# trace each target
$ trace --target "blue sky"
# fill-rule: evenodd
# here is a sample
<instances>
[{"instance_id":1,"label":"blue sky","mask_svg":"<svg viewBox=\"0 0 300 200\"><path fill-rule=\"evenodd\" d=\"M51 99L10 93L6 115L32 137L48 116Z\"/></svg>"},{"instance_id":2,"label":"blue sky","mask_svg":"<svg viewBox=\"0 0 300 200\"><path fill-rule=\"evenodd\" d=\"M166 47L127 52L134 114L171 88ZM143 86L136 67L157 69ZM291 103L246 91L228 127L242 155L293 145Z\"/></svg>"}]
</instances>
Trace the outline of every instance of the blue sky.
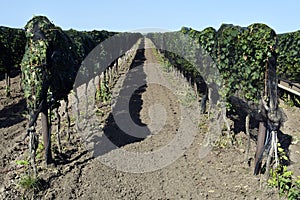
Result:
<instances>
[{"instance_id":1,"label":"blue sky","mask_svg":"<svg viewBox=\"0 0 300 200\"><path fill-rule=\"evenodd\" d=\"M108 0L104 1L98 0L73 1L69 0L19 0L1 1L0 25L12 27L24 27L27 21L34 15L46 15L53 22L64 29L73 28L77 30L91 30L95 29L99 30L103 29L113 31L131 31L136 29L151 28L158 28L170 30L178 30L183 26L191 27L198 30L202 30L207 27L211 26L217 29L223 23L231 23L243 26L247 26L255 22L265 23L274 29L277 33L281 33L295 31L300 29L300 0L288 0L282 1L272 0L222 0L146 0Z\"/></svg>"}]
</instances>

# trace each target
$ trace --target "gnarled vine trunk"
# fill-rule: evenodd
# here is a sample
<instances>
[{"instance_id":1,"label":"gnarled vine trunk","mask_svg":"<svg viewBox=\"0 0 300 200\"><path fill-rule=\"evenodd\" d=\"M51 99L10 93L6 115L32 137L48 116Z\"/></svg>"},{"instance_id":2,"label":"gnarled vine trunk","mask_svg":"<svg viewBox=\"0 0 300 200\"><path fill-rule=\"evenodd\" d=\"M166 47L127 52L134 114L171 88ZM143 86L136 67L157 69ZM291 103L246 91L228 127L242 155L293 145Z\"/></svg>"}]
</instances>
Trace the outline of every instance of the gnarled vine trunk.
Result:
<instances>
[{"instance_id":1,"label":"gnarled vine trunk","mask_svg":"<svg viewBox=\"0 0 300 200\"><path fill-rule=\"evenodd\" d=\"M260 122L259 124L259 128L257 142L255 158L254 162L255 164L254 175L258 175L261 169L261 165L265 142L267 128L266 126L266 122Z\"/></svg>"}]
</instances>

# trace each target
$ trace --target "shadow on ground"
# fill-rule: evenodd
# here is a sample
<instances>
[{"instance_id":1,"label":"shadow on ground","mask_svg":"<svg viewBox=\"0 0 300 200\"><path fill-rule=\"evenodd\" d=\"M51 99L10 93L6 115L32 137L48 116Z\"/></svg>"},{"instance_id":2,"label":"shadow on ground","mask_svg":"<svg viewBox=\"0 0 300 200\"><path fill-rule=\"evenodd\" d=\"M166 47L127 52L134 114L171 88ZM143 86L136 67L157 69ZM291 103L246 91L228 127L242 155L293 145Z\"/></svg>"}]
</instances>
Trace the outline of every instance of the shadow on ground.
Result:
<instances>
[{"instance_id":1,"label":"shadow on ground","mask_svg":"<svg viewBox=\"0 0 300 200\"><path fill-rule=\"evenodd\" d=\"M1 110L0 111L0 128L4 128L9 127L18 123L24 120L25 118L26 117L22 116L22 112L26 109L26 103L25 99L21 99L18 103L6 106Z\"/></svg>"},{"instance_id":2,"label":"shadow on ground","mask_svg":"<svg viewBox=\"0 0 300 200\"><path fill-rule=\"evenodd\" d=\"M129 71L126 76L112 112L109 115L104 126L103 131L104 135L100 137L100 136L95 135L91 141L94 143L94 148L92 149L94 153L94 157L100 156L109 152L112 150L119 148L128 144L138 142L144 140L147 136L151 134L146 124L142 123L140 117L140 112L142 108L143 104L142 95L146 90L147 86L146 81L146 75L142 67L146 59L145 56L145 50L143 47L144 43L142 42L137 52ZM134 132L128 134L128 130L132 130ZM138 132L136 128L134 127L138 127Z\"/></svg>"}]
</instances>

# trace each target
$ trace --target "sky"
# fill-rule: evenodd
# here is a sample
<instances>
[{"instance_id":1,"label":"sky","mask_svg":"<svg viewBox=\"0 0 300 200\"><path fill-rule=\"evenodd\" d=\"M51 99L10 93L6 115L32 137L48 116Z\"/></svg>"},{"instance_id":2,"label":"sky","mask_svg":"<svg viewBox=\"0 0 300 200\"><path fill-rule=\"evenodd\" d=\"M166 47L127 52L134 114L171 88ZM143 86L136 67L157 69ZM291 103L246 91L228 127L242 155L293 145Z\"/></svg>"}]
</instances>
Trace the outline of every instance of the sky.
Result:
<instances>
[{"instance_id":1,"label":"sky","mask_svg":"<svg viewBox=\"0 0 300 200\"><path fill-rule=\"evenodd\" d=\"M86 0L82 1L60 0L2 0L0 10L0 25L17 28L23 28L30 19L36 15L45 15L56 25L62 27L62 29L91 30L128 31L141 30L147 28L149 30L160 29L174 31L179 30L183 26L190 27L200 31L208 27L213 27L218 30L222 23L226 23L243 26L247 26L253 23L264 23L271 27L278 33L285 33L300 30L300 0L287 0L283 1L277 0L195 0L105 0Z\"/></svg>"}]
</instances>

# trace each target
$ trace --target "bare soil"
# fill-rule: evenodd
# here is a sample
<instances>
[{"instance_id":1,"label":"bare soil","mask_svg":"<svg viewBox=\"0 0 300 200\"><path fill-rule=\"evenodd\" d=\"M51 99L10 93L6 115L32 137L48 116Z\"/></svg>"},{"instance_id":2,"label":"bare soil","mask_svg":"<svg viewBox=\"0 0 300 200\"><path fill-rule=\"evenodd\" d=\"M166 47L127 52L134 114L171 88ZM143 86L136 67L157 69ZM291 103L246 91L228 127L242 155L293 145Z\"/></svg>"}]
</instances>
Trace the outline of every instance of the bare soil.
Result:
<instances>
[{"instance_id":1,"label":"bare soil","mask_svg":"<svg viewBox=\"0 0 300 200\"><path fill-rule=\"evenodd\" d=\"M15 164L19 160L26 160L28 155L27 140L18 143L26 133L26 126L27 120L25 116L26 103L19 89L19 76L12 78L12 97L6 98L4 92L5 81L0 82L0 188L0 199L146 199L271 199L278 199L277 191L266 187L262 187L261 176L253 176L253 162L245 162L245 153L247 137L242 131L236 135L236 141L234 145L225 144L215 148L203 156L201 151L205 141L208 121L206 115L198 115L199 106L191 88L187 86L187 81L171 72L163 71L164 67L155 54L150 41L146 40L142 45L143 49L137 52L136 57L128 73L123 73L114 87L113 92L115 99L112 107L102 108L105 112L100 120L101 128L96 134L98 140L93 144L104 144L98 149L94 148L87 150L86 142L80 133L76 133L73 123L71 143L67 142L64 134L62 140L63 151L59 154L54 140L53 147L55 165L46 167L43 164L43 157L38 159L39 167L40 186L36 186L36 191L26 190L20 186L20 180L26 174L27 166ZM293 137L292 143L289 147L291 162L290 168L294 171L296 175L300 175L299 164L300 145L299 108L282 105L288 119L281 131ZM112 112L124 98L128 100L131 120L140 127L144 135L139 138L127 134L119 127ZM126 88L138 85L132 96L127 96ZM251 140L250 155L253 159L255 148L255 141ZM107 143L105 138L110 140L115 146L111 148L104 148ZM134 157L120 157L119 152L128 152ZM164 163L168 159L173 161Z\"/></svg>"}]
</instances>

